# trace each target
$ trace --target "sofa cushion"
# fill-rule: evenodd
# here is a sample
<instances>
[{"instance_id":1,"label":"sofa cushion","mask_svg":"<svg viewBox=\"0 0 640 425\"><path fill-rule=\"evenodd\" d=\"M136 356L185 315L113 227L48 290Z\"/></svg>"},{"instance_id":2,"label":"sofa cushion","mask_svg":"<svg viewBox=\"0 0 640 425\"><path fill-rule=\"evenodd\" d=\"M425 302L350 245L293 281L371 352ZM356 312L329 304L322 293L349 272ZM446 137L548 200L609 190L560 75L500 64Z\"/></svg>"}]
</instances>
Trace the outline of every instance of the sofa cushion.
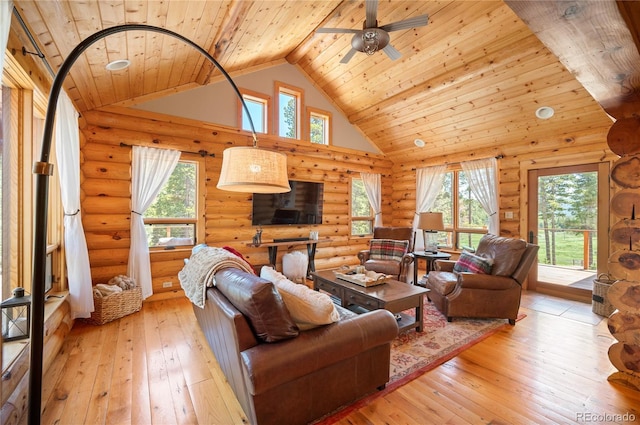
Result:
<instances>
[{"instance_id":1,"label":"sofa cushion","mask_svg":"<svg viewBox=\"0 0 640 425\"><path fill-rule=\"evenodd\" d=\"M377 260L388 260L401 261L403 257L407 252L408 248L408 241L404 240L378 239L372 239L370 242L370 259Z\"/></svg>"},{"instance_id":2,"label":"sofa cushion","mask_svg":"<svg viewBox=\"0 0 640 425\"><path fill-rule=\"evenodd\" d=\"M401 263L397 261L387 260L367 260L364 264L366 270L374 271L374 272L397 276L400 273Z\"/></svg>"},{"instance_id":3,"label":"sofa cushion","mask_svg":"<svg viewBox=\"0 0 640 425\"><path fill-rule=\"evenodd\" d=\"M273 283L235 268L226 268L216 272L216 286L227 298L247 319L258 339L265 342L273 342L298 336L299 330Z\"/></svg>"},{"instance_id":4,"label":"sofa cushion","mask_svg":"<svg viewBox=\"0 0 640 425\"><path fill-rule=\"evenodd\" d=\"M493 259L493 265L491 271L491 275L507 276L511 276L519 264L522 256L526 248L527 244L525 240L497 236L490 234L486 234L481 239L476 250L476 254L484 257Z\"/></svg>"},{"instance_id":5,"label":"sofa cushion","mask_svg":"<svg viewBox=\"0 0 640 425\"><path fill-rule=\"evenodd\" d=\"M454 263L453 271L458 273L465 272L484 274L489 274L491 271L493 260L491 259L476 255L466 251L463 251L460 255L459 259Z\"/></svg>"},{"instance_id":6,"label":"sofa cushion","mask_svg":"<svg viewBox=\"0 0 640 425\"><path fill-rule=\"evenodd\" d=\"M261 277L274 283L294 321L300 330L305 330L339 321L340 317L335 305L327 294L316 291L309 288L303 284L297 284L288 279L286 276L270 267L264 266L261 271Z\"/></svg>"},{"instance_id":7,"label":"sofa cushion","mask_svg":"<svg viewBox=\"0 0 640 425\"><path fill-rule=\"evenodd\" d=\"M445 296L449 294L453 291L457 284L458 276L452 272L438 271L436 272L432 272L428 274L428 286L430 290L435 292L443 296Z\"/></svg>"}]
</instances>

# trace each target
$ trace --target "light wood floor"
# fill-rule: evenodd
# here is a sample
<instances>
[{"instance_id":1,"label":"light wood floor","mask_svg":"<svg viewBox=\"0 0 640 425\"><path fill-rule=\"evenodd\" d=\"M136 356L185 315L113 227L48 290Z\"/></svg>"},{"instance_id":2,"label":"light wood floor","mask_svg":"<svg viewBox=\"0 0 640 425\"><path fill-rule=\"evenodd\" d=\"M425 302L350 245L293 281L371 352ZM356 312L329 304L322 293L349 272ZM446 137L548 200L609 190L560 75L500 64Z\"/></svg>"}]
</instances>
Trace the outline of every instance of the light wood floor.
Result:
<instances>
[{"instance_id":1,"label":"light wood floor","mask_svg":"<svg viewBox=\"0 0 640 425\"><path fill-rule=\"evenodd\" d=\"M608 360L607 351L613 340L606 327L606 320L592 313L590 305L528 293L523 296L523 311L527 317L465 351L450 361L342 419L339 424L531 424L606 423L639 423L640 419L640 392L606 381L614 369ZM102 326L94 326L77 323L44 380L43 400L46 404L42 424L245 424L246 419L220 371L195 320L190 303L185 298L144 303L142 311ZM635 414L635 420L627 422L613 415Z\"/></svg>"}]
</instances>

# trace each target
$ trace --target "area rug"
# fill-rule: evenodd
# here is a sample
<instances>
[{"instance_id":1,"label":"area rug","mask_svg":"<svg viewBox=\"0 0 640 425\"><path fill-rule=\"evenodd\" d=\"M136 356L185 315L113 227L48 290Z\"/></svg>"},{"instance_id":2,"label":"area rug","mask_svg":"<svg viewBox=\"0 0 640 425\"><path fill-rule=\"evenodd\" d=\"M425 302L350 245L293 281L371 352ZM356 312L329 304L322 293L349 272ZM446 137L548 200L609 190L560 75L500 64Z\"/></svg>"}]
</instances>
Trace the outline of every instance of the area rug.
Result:
<instances>
[{"instance_id":1,"label":"area rug","mask_svg":"<svg viewBox=\"0 0 640 425\"><path fill-rule=\"evenodd\" d=\"M337 411L315 423L319 425L328 425L340 420L354 411L368 404L375 399L392 391L451 359L463 351L492 335L504 327L510 326L506 319L454 319L450 322L438 311L434 305L425 298L423 313L424 332L416 332L412 330L401 333L392 343L390 366L390 380L384 390L376 392L348 406L343 407ZM404 314L413 314L415 310L408 310ZM521 320L525 315L521 314L517 320Z\"/></svg>"}]
</instances>

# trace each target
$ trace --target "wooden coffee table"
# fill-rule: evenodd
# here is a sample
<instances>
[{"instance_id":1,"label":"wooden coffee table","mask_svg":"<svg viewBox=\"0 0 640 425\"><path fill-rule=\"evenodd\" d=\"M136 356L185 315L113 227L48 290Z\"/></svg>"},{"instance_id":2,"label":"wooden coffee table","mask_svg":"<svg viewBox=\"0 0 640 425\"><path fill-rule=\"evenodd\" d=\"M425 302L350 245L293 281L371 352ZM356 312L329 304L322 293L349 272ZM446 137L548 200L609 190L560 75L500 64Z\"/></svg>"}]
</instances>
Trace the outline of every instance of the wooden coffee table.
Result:
<instances>
[{"instance_id":1,"label":"wooden coffee table","mask_svg":"<svg viewBox=\"0 0 640 425\"><path fill-rule=\"evenodd\" d=\"M395 280L390 280L381 285L365 287L339 279L335 275L333 270L324 270L312 273L314 289L325 291L335 298L339 299L342 307L348 308L352 306L356 306L366 310L385 309L401 316L398 321L399 331L415 328L419 332L423 332L423 303L424 295L430 290ZM415 317L402 313L402 311L415 308Z\"/></svg>"}]
</instances>

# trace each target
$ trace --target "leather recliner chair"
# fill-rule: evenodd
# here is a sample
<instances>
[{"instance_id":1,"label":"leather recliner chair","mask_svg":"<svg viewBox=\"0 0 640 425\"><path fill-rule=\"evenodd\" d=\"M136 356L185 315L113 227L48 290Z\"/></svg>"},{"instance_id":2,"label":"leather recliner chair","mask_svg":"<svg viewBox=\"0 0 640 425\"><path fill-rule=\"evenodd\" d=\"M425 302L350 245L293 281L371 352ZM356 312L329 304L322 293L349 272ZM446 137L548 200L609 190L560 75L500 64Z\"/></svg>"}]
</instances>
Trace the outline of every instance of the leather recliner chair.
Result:
<instances>
[{"instance_id":1,"label":"leather recliner chair","mask_svg":"<svg viewBox=\"0 0 640 425\"><path fill-rule=\"evenodd\" d=\"M459 273L452 271L456 262L452 260L436 260L436 271L431 271L428 275L426 286L430 290L428 297L450 322L453 317L490 318L505 318L514 326L519 310L522 286L536 258L539 247L520 239L508 238L487 234L481 239L475 254L493 260L490 274L471 273L467 272Z\"/></svg>"},{"instance_id":2,"label":"leather recliner chair","mask_svg":"<svg viewBox=\"0 0 640 425\"><path fill-rule=\"evenodd\" d=\"M382 239L397 241L407 241L407 249L404 255L398 260L372 258L371 250L363 250L358 253L358 258L365 269L394 276L398 281L407 282L407 275L414 258L412 253L413 249L413 240L414 232L411 227L376 227L374 229L372 241Z\"/></svg>"}]
</instances>

